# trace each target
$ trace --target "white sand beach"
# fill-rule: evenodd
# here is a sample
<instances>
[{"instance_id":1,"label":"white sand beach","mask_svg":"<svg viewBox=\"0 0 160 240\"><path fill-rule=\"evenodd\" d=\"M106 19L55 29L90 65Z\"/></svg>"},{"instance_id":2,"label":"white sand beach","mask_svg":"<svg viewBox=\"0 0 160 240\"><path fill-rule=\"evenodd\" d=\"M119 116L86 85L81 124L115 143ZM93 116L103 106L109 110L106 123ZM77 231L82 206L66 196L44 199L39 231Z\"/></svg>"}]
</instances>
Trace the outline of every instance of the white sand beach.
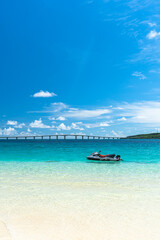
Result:
<instances>
[{"instance_id":1,"label":"white sand beach","mask_svg":"<svg viewBox=\"0 0 160 240\"><path fill-rule=\"evenodd\" d=\"M104 179L104 170L98 181L98 173L91 174L87 173L88 169L84 170L83 178L76 170L74 173L70 166L66 169L61 170L61 174L56 175L56 171L60 171L59 166L52 165L48 166L53 169L52 174L46 174L47 169L38 173L35 166L29 171L29 164L28 167L21 170L23 174L18 171L10 173L14 166L7 170L8 174L1 176L1 180L0 187L1 191L0 204L0 240L54 240L91 240L95 239L108 240L152 240L159 240L160 232L160 198L158 185L160 180L156 177L149 182L147 175L140 180L138 172L133 175L131 175L129 179L120 172L117 174L117 178L111 176L107 171Z\"/></svg>"}]
</instances>

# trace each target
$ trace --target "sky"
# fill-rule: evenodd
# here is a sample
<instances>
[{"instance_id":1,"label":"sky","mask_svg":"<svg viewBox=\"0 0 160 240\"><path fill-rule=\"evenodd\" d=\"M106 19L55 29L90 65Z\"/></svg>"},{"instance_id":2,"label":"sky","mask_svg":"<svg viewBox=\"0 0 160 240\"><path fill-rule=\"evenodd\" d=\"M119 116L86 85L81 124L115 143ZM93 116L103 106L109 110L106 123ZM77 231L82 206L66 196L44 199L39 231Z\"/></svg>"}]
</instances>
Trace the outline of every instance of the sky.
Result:
<instances>
[{"instance_id":1,"label":"sky","mask_svg":"<svg viewBox=\"0 0 160 240\"><path fill-rule=\"evenodd\" d=\"M136 134L155 132L160 131L160 0L153 0L75 0L61 1L51 0L32 0L22 1L18 0L12 1L7 0L0 3L0 120L0 135L76 134L85 134L105 136L126 136Z\"/></svg>"}]
</instances>

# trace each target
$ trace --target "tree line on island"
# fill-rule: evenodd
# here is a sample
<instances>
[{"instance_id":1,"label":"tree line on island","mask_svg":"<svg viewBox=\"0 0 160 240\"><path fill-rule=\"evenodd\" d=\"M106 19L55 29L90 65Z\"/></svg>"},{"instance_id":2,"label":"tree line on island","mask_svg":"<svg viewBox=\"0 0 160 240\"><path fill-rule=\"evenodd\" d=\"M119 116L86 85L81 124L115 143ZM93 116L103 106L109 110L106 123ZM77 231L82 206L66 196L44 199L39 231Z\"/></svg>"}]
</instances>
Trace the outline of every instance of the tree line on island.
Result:
<instances>
[{"instance_id":1,"label":"tree line on island","mask_svg":"<svg viewBox=\"0 0 160 240\"><path fill-rule=\"evenodd\" d=\"M134 135L126 137L128 139L160 139L160 133L150 133L148 134L142 134Z\"/></svg>"}]
</instances>

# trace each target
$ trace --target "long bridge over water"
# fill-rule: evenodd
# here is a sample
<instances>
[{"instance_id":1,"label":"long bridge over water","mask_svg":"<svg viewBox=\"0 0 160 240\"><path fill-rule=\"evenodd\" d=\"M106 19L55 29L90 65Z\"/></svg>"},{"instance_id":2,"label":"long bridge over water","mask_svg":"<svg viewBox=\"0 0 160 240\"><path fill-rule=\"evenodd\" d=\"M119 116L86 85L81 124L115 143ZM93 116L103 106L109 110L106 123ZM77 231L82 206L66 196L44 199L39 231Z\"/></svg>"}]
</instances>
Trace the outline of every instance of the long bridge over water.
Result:
<instances>
[{"instance_id":1,"label":"long bridge over water","mask_svg":"<svg viewBox=\"0 0 160 240\"><path fill-rule=\"evenodd\" d=\"M90 140L88 139L100 139L98 140L103 139L120 139L120 137L115 137L99 136L88 135L72 134L59 134L61 135L56 134L54 135L34 135L28 136L30 135L26 136L22 135L18 136L1 136L0 139L8 140L11 139L15 140L22 139L26 139L24 140L31 139L51 139L49 140L53 139L57 139L55 140L62 139L82 139L82 140L86 139Z\"/></svg>"}]
</instances>

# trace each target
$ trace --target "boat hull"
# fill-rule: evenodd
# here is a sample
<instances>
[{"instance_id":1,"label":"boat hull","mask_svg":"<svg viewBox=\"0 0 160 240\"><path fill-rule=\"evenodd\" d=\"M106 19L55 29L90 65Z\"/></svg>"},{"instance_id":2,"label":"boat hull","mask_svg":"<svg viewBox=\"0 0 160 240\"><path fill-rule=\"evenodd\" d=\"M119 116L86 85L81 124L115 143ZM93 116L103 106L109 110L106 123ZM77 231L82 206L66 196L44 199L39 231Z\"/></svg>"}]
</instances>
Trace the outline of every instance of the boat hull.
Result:
<instances>
[{"instance_id":1,"label":"boat hull","mask_svg":"<svg viewBox=\"0 0 160 240\"><path fill-rule=\"evenodd\" d=\"M96 157L88 156L87 158L88 160L101 161L114 161L115 162L122 161L122 159L113 158L105 157L106 158Z\"/></svg>"}]
</instances>

